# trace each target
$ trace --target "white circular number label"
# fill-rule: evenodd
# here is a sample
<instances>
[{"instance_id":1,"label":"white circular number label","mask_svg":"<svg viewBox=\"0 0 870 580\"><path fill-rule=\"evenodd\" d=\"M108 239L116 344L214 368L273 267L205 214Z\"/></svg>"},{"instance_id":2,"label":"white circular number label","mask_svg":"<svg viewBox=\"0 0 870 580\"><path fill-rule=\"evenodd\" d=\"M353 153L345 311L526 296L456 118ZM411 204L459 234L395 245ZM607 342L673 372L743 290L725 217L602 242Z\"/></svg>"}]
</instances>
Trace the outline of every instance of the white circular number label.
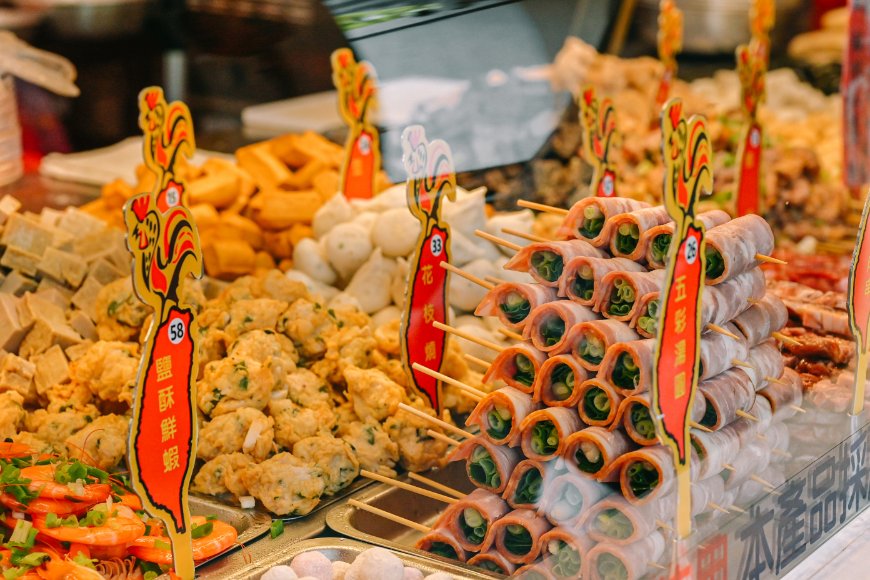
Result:
<instances>
[{"instance_id":1,"label":"white circular number label","mask_svg":"<svg viewBox=\"0 0 870 580\"><path fill-rule=\"evenodd\" d=\"M371 148L371 138L366 134L362 134L358 141L358 148L361 153L366 155L370 152Z\"/></svg>"},{"instance_id":2,"label":"white circular number label","mask_svg":"<svg viewBox=\"0 0 870 580\"><path fill-rule=\"evenodd\" d=\"M430 242L430 249L433 256L437 257L441 255L443 248L443 241L440 235L434 235Z\"/></svg>"},{"instance_id":3,"label":"white circular number label","mask_svg":"<svg viewBox=\"0 0 870 580\"><path fill-rule=\"evenodd\" d=\"M614 191L614 187L613 178L609 175L604 178L603 184L603 189L605 196L609 197L613 196Z\"/></svg>"},{"instance_id":4,"label":"white circular number label","mask_svg":"<svg viewBox=\"0 0 870 580\"><path fill-rule=\"evenodd\" d=\"M686 261L690 266L696 261L698 253L698 243L697 238L691 237L687 239L684 253Z\"/></svg>"},{"instance_id":5,"label":"white circular number label","mask_svg":"<svg viewBox=\"0 0 870 580\"><path fill-rule=\"evenodd\" d=\"M166 199L167 203L170 207L174 207L179 204L180 200L179 190L175 187L170 187L166 193Z\"/></svg>"},{"instance_id":6,"label":"white circular number label","mask_svg":"<svg viewBox=\"0 0 870 580\"><path fill-rule=\"evenodd\" d=\"M168 327L168 334L170 342L177 345L181 342L185 335L186 329L184 321L180 318L176 318L171 320Z\"/></svg>"},{"instance_id":7,"label":"white circular number label","mask_svg":"<svg viewBox=\"0 0 870 580\"><path fill-rule=\"evenodd\" d=\"M760 140L760 135L758 129L752 129L750 137L750 141L752 146L757 148L759 146Z\"/></svg>"}]
</instances>

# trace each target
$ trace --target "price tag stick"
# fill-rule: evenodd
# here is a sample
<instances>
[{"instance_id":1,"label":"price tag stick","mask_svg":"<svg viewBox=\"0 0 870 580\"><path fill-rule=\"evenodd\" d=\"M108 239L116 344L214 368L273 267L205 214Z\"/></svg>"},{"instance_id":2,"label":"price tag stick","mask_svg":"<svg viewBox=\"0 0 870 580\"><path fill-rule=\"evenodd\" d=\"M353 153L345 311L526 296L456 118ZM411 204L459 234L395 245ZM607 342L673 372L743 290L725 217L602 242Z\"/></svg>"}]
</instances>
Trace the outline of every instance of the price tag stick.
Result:
<instances>
[{"instance_id":1,"label":"price tag stick","mask_svg":"<svg viewBox=\"0 0 870 580\"><path fill-rule=\"evenodd\" d=\"M843 105L843 137L844 181L854 197L859 197L865 185L870 184L870 130L868 126L868 115L870 115L870 0L851 0L848 30L848 40L843 64L841 81Z\"/></svg>"},{"instance_id":2,"label":"price tag stick","mask_svg":"<svg viewBox=\"0 0 870 580\"><path fill-rule=\"evenodd\" d=\"M338 92L339 111L348 128L340 182L343 194L349 199L356 198L372 198L376 192L376 180L381 167L379 133L371 119L371 114L378 108L377 91L377 77L374 67L366 61L357 63L351 50L346 47L334 51L331 56L333 82Z\"/></svg>"},{"instance_id":3,"label":"price tag stick","mask_svg":"<svg viewBox=\"0 0 870 580\"><path fill-rule=\"evenodd\" d=\"M408 174L407 187L407 201L410 212L421 222L421 230L410 267L400 334L403 364L412 384L425 396L436 410L440 411L439 381L431 375L413 369L415 363L440 372L446 349L447 336L442 327L447 323L448 297L448 270L440 266L441 261L450 262L450 227L441 217L443 199L456 200L456 179L451 150L443 140L436 140L430 143L422 126L415 125L406 128L402 134L403 163Z\"/></svg>"},{"instance_id":4,"label":"price tag stick","mask_svg":"<svg viewBox=\"0 0 870 580\"><path fill-rule=\"evenodd\" d=\"M699 377L701 322L701 301L705 280L705 227L696 217L695 207L702 191L712 192L711 147L703 117L695 116L686 121L682 113L682 103L677 99L671 99L662 113L663 157L665 165L664 194L665 205L675 224L675 243L671 244L665 281L662 292L662 306L656 346L652 396L657 428L661 439L673 452L678 484L676 527L679 537L686 538L691 532L691 509L690 472L691 448L689 437L690 410L696 393Z\"/></svg>"},{"instance_id":5,"label":"price tag stick","mask_svg":"<svg viewBox=\"0 0 870 580\"><path fill-rule=\"evenodd\" d=\"M174 567L177 575L185 580L193 580L195 574L192 545L188 490L196 454L197 428L194 394L197 364L197 330L193 310L185 304L181 284L190 276L201 277L203 266L199 238L193 218L186 204L186 182L176 168L182 157L191 157L196 149L189 107L180 102L167 103L161 88L151 87L141 91L139 99L139 123L144 133L143 148L145 166L157 176L153 191L136 195L123 207L128 247L133 255L132 268L133 286L138 297L154 311L143 350L137 381L128 451L132 485L149 513L163 521L172 545Z\"/></svg>"},{"instance_id":6,"label":"price tag stick","mask_svg":"<svg viewBox=\"0 0 870 580\"><path fill-rule=\"evenodd\" d=\"M848 299L847 306L851 330L856 342L857 357L851 415L859 415L864 407L865 386L867 377L868 351L870 351L870 239L867 235L868 214L870 216L870 194L865 200L849 274Z\"/></svg>"},{"instance_id":7,"label":"price tag stick","mask_svg":"<svg viewBox=\"0 0 870 580\"><path fill-rule=\"evenodd\" d=\"M615 160L611 157L611 144L617 139L616 124L616 112L611 100L605 99L599 102L595 94L594 88L586 86L579 98L580 121L583 132L583 148L585 160L593 166L593 176L590 190L600 197L612 197L616 196Z\"/></svg>"},{"instance_id":8,"label":"price tag stick","mask_svg":"<svg viewBox=\"0 0 870 580\"><path fill-rule=\"evenodd\" d=\"M677 74L677 64L676 55L682 50L683 32L683 15L681 11L673 0L661 0L658 19L657 47L659 58L664 67L657 94L657 104L662 107L669 97L671 85Z\"/></svg>"}]
</instances>

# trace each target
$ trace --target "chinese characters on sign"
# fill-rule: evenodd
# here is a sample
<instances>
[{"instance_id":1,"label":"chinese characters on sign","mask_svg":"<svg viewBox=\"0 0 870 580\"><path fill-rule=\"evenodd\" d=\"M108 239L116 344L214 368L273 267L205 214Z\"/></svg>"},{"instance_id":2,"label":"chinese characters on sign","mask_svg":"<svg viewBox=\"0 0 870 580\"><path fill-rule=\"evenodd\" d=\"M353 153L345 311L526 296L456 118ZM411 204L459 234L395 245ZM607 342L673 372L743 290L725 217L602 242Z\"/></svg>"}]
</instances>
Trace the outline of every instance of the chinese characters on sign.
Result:
<instances>
[{"instance_id":1,"label":"chinese characters on sign","mask_svg":"<svg viewBox=\"0 0 870 580\"><path fill-rule=\"evenodd\" d=\"M681 11L673 0L661 0L659 9L657 43L658 55L660 60L664 66L664 68L657 95L657 104L663 106L669 97L671 84L676 77L677 71L676 55L682 50L683 28L683 15Z\"/></svg>"},{"instance_id":2,"label":"chinese characters on sign","mask_svg":"<svg viewBox=\"0 0 870 580\"><path fill-rule=\"evenodd\" d=\"M380 152L379 133L372 120L372 114L377 108L377 79L375 71L371 64L365 61L357 63L351 49L341 48L333 52L331 58L334 84L337 90L340 114L349 128L340 183L343 194L348 198L372 198L375 193L375 182L381 165Z\"/></svg>"},{"instance_id":3,"label":"chinese characters on sign","mask_svg":"<svg viewBox=\"0 0 870 580\"><path fill-rule=\"evenodd\" d=\"M162 520L172 544L174 565L177 575L186 580L194 579L189 506L187 496L194 461L197 427L193 396L196 362L195 322L193 312L182 300L182 283L192 275L198 277L202 275L202 258L197 230L186 204L186 184L175 172L176 164L193 154L195 147L192 121L187 106L180 102L166 103L161 88L151 87L140 93L140 126L144 133L144 158L146 167L156 175L154 191L134 196L124 207L128 246L133 255L133 284L138 297L155 311L140 361L128 456L133 487L148 512Z\"/></svg>"},{"instance_id":4,"label":"chinese characters on sign","mask_svg":"<svg viewBox=\"0 0 870 580\"><path fill-rule=\"evenodd\" d=\"M404 130L402 136L403 162L408 174L407 187L407 200L410 211L421 223L421 231L409 272L401 331L402 359L412 383L430 402L434 408L440 410L440 399L437 379L412 368L414 362L440 372L446 348L446 333L434 326L432 322L446 323L447 309L447 271L439 266L442 261L450 262L450 228L441 218L442 203L445 196L452 201L456 190L454 167L450 148L444 141L436 140L430 143L422 126L411 126Z\"/></svg>"},{"instance_id":5,"label":"chinese characters on sign","mask_svg":"<svg viewBox=\"0 0 870 580\"><path fill-rule=\"evenodd\" d=\"M870 216L870 195L868 195L864 206L852 259L852 266L849 273L848 296L847 306L851 330L856 342L857 361L855 371L855 380L852 404L852 415L858 415L863 409L867 374L868 352L870 348L870 292L870 243L870 239L867 235L867 223Z\"/></svg>"},{"instance_id":6,"label":"chinese characters on sign","mask_svg":"<svg viewBox=\"0 0 870 580\"><path fill-rule=\"evenodd\" d=\"M616 112L610 99L605 99L599 102L592 87L586 87L579 99L580 120L583 131L583 146L585 159L594 169L590 190L598 197L612 197L616 196L615 160L611 157L611 145L616 138Z\"/></svg>"},{"instance_id":7,"label":"chinese characters on sign","mask_svg":"<svg viewBox=\"0 0 870 580\"><path fill-rule=\"evenodd\" d=\"M699 354L701 329L700 318L701 298L704 286L705 261L704 250L704 226L695 218L695 206L702 191L711 192L713 183L710 162L711 147L703 118L693 117L686 122L682 114L682 103L675 99L667 104L662 115L663 155L665 164L664 201L669 214L675 222L674 237L669 253L668 266L662 293L662 307L656 347L656 360L652 395L658 429L662 440L673 452L678 479L677 532L682 539L691 533L690 476L689 414L697 388L700 358Z\"/></svg>"}]
</instances>

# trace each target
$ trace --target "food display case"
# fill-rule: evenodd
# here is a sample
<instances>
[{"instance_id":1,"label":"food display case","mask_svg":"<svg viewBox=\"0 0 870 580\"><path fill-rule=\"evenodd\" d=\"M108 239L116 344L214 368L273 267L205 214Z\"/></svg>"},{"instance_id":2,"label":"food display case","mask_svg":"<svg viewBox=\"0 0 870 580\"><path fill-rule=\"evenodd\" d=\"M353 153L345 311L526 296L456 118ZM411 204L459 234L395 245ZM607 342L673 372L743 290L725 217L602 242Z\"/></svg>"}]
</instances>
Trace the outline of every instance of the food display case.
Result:
<instances>
[{"instance_id":1,"label":"food display case","mask_svg":"<svg viewBox=\"0 0 870 580\"><path fill-rule=\"evenodd\" d=\"M21 113L0 127L24 173L0 188L0 568L6 578L188 578L306 580L535 578L540 579L801 578L826 565L859 579L846 550L832 559L822 549L849 535L868 502L867 340L870 329L870 249L865 242L866 210L866 2L831 9L825 2L755 0L740 9L715 2L457 1L169 2L159 17L152 2L136 2L137 62L120 81L142 89L139 101L111 107L113 135L130 118L122 141L76 152L33 137L36 127L95 131L67 143L100 142L99 118L63 118L63 100L35 86L75 94L70 63L6 39L17 52L0 59L0 78ZM59 3L25 2L43 21L27 38L60 54L83 59L85 38L64 33ZM75 111L93 111L112 74L97 74ZM41 55L37 65L22 66L23 55ZM842 75L842 95L825 77Z\"/></svg>"}]
</instances>

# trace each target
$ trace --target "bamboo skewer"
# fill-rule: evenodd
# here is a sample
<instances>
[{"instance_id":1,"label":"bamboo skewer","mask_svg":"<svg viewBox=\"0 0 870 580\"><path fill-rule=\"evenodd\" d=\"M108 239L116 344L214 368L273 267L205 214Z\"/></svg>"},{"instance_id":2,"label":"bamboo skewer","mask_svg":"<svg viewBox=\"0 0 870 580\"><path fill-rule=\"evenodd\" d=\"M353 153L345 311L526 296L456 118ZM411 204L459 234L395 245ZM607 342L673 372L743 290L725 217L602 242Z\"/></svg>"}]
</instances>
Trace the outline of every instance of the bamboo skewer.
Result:
<instances>
[{"instance_id":1,"label":"bamboo skewer","mask_svg":"<svg viewBox=\"0 0 870 580\"><path fill-rule=\"evenodd\" d=\"M510 339L522 342L525 340L522 335L512 331L505 328L498 328L498 332Z\"/></svg>"},{"instance_id":2,"label":"bamboo skewer","mask_svg":"<svg viewBox=\"0 0 870 580\"><path fill-rule=\"evenodd\" d=\"M746 513L746 510L745 510L740 507L736 505L732 504L729 508L731 510L735 511L739 513L744 514Z\"/></svg>"},{"instance_id":3,"label":"bamboo skewer","mask_svg":"<svg viewBox=\"0 0 870 580\"><path fill-rule=\"evenodd\" d=\"M481 230L475 230L475 235L481 238L491 242L498 245L517 251L521 250L522 246L509 241L498 237Z\"/></svg>"},{"instance_id":4,"label":"bamboo skewer","mask_svg":"<svg viewBox=\"0 0 870 580\"><path fill-rule=\"evenodd\" d=\"M413 369L428 375L436 379L451 385L467 393L473 397L479 400L487 394L482 391L446 375L417 363L413 363L412 366Z\"/></svg>"},{"instance_id":5,"label":"bamboo skewer","mask_svg":"<svg viewBox=\"0 0 870 580\"><path fill-rule=\"evenodd\" d=\"M727 470L732 472L736 471L736 470L733 465L732 465L728 463L723 463L723 468Z\"/></svg>"},{"instance_id":6,"label":"bamboo skewer","mask_svg":"<svg viewBox=\"0 0 870 580\"><path fill-rule=\"evenodd\" d=\"M648 565L654 568L665 571L669 569L665 566L656 562L649 562Z\"/></svg>"},{"instance_id":7,"label":"bamboo skewer","mask_svg":"<svg viewBox=\"0 0 870 580\"><path fill-rule=\"evenodd\" d=\"M503 284L508 283L508 281L491 275L487 275L483 279L494 284Z\"/></svg>"},{"instance_id":8,"label":"bamboo skewer","mask_svg":"<svg viewBox=\"0 0 870 580\"><path fill-rule=\"evenodd\" d=\"M783 343L786 344L797 347L801 346L802 344L801 342L783 334L784 333L778 332L772 332L771 336Z\"/></svg>"},{"instance_id":9,"label":"bamboo skewer","mask_svg":"<svg viewBox=\"0 0 870 580\"><path fill-rule=\"evenodd\" d=\"M428 421L437 426L467 439L470 439L474 437L472 434L446 422L408 405L404 403L399 403L398 407L403 410L418 417Z\"/></svg>"},{"instance_id":10,"label":"bamboo skewer","mask_svg":"<svg viewBox=\"0 0 870 580\"><path fill-rule=\"evenodd\" d=\"M525 200L518 200L517 204L519 207L541 211L546 213L550 213L560 215L568 215L569 210Z\"/></svg>"},{"instance_id":11,"label":"bamboo skewer","mask_svg":"<svg viewBox=\"0 0 870 580\"><path fill-rule=\"evenodd\" d=\"M673 528L667 523L659 519L656 519L654 523L656 524L656 526L669 531L673 531Z\"/></svg>"},{"instance_id":12,"label":"bamboo skewer","mask_svg":"<svg viewBox=\"0 0 870 580\"><path fill-rule=\"evenodd\" d=\"M358 501L354 499L347 499L348 504L360 509L400 524L423 533L429 533L433 529L424 525L391 513L381 509Z\"/></svg>"},{"instance_id":13,"label":"bamboo skewer","mask_svg":"<svg viewBox=\"0 0 870 580\"><path fill-rule=\"evenodd\" d=\"M773 454L788 458L792 457L792 454L788 453L788 452L781 449L775 448L774 448L770 450L772 454Z\"/></svg>"},{"instance_id":14,"label":"bamboo skewer","mask_svg":"<svg viewBox=\"0 0 870 580\"><path fill-rule=\"evenodd\" d=\"M410 479L414 480L427 485L444 493L458 498L459 499L466 497L466 494L426 477L413 472L409 472L408 475Z\"/></svg>"},{"instance_id":15,"label":"bamboo skewer","mask_svg":"<svg viewBox=\"0 0 870 580\"><path fill-rule=\"evenodd\" d=\"M801 413L806 413L807 411L799 406L792 404L791 403L788 407L795 411Z\"/></svg>"},{"instance_id":16,"label":"bamboo skewer","mask_svg":"<svg viewBox=\"0 0 870 580\"><path fill-rule=\"evenodd\" d=\"M763 262L781 265L787 265L788 263L786 261L766 255L757 253L755 255L756 260Z\"/></svg>"},{"instance_id":17,"label":"bamboo skewer","mask_svg":"<svg viewBox=\"0 0 870 580\"><path fill-rule=\"evenodd\" d=\"M713 502L709 502L707 505L716 511L727 514L730 513L729 510Z\"/></svg>"},{"instance_id":18,"label":"bamboo skewer","mask_svg":"<svg viewBox=\"0 0 870 580\"><path fill-rule=\"evenodd\" d=\"M464 358L468 361L473 363L485 369L487 369L491 366L489 362L486 361L468 353L464 353Z\"/></svg>"},{"instance_id":19,"label":"bamboo skewer","mask_svg":"<svg viewBox=\"0 0 870 580\"><path fill-rule=\"evenodd\" d=\"M730 361L736 366L738 366L755 370L755 368L751 363L734 358Z\"/></svg>"},{"instance_id":20,"label":"bamboo skewer","mask_svg":"<svg viewBox=\"0 0 870 580\"><path fill-rule=\"evenodd\" d=\"M755 422L759 422L759 419L753 415L747 412L740 409L739 409L734 412L738 416Z\"/></svg>"},{"instance_id":21,"label":"bamboo skewer","mask_svg":"<svg viewBox=\"0 0 870 580\"><path fill-rule=\"evenodd\" d=\"M495 285L482 279L459 268L445 261L441 261L440 266L444 269L460 276L471 282L476 284L488 290L492 290L495 286Z\"/></svg>"},{"instance_id":22,"label":"bamboo skewer","mask_svg":"<svg viewBox=\"0 0 870 580\"><path fill-rule=\"evenodd\" d=\"M735 340L741 340L738 336L724 328L718 325L712 323L708 323L705 328L708 330L724 335L731 338Z\"/></svg>"},{"instance_id":23,"label":"bamboo skewer","mask_svg":"<svg viewBox=\"0 0 870 580\"><path fill-rule=\"evenodd\" d=\"M705 426L695 421L690 421L689 423L690 427L697 429L704 432L710 433L714 432L712 430Z\"/></svg>"},{"instance_id":24,"label":"bamboo skewer","mask_svg":"<svg viewBox=\"0 0 870 580\"><path fill-rule=\"evenodd\" d=\"M454 504L459 501L457 498L451 497L406 483L396 479L391 478L372 472L365 470L361 470L360 473L363 477L386 484L439 501L450 504Z\"/></svg>"},{"instance_id":25,"label":"bamboo skewer","mask_svg":"<svg viewBox=\"0 0 870 580\"><path fill-rule=\"evenodd\" d=\"M772 490L776 488L773 485L773 484L754 474L752 474L748 478Z\"/></svg>"},{"instance_id":26,"label":"bamboo skewer","mask_svg":"<svg viewBox=\"0 0 870 580\"><path fill-rule=\"evenodd\" d=\"M775 383L783 385L787 385L789 384L785 381L779 378L769 376L765 376L764 379L769 382Z\"/></svg>"},{"instance_id":27,"label":"bamboo skewer","mask_svg":"<svg viewBox=\"0 0 870 580\"><path fill-rule=\"evenodd\" d=\"M432 323L435 328L455 335L489 349L499 352L503 351L505 348L495 343L478 337L466 332L444 324L438 321L433 321Z\"/></svg>"},{"instance_id":28,"label":"bamboo skewer","mask_svg":"<svg viewBox=\"0 0 870 580\"><path fill-rule=\"evenodd\" d=\"M427 429L427 435L446 444L450 446L457 446L462 443L437 431L431 429Z\"/></svg>"},{"instance_id":29,"label":"bamboo skewer","mask_svg":"<svg viewBox=\"0 0 870 580\"><path fill-rule=\"evenodd\" d=\"M506 234L525 239L532 242L541 243L547 243L553 241L542 236L513 229L509 228L502 228L502 232Z\"/></svg>"}]
</instances>

